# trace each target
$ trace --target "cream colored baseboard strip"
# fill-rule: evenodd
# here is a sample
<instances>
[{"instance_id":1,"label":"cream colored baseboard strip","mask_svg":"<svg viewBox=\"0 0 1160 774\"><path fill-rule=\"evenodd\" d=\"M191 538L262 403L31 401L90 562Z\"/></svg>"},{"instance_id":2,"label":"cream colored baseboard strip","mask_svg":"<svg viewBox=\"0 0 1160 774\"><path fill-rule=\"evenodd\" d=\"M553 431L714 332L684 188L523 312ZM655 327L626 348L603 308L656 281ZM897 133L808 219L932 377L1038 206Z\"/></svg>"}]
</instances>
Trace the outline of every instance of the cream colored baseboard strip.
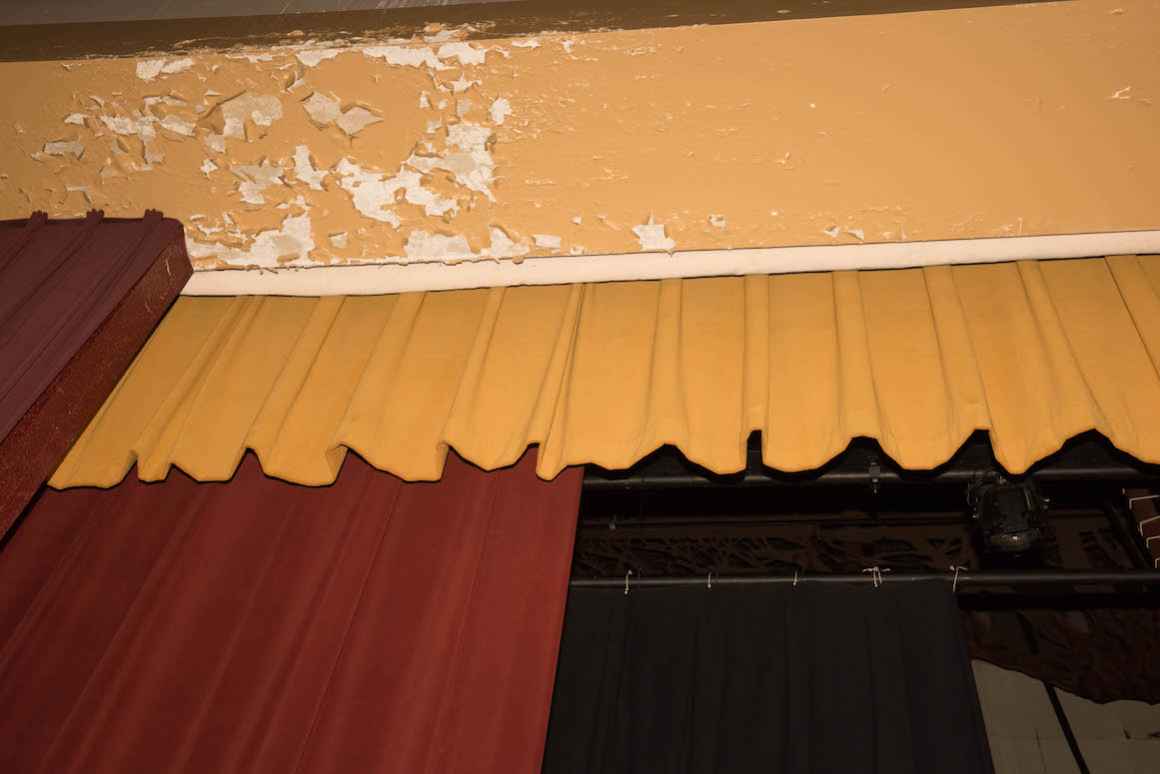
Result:
<instances>
[{"instance_id":1,"label":"cream colored baseboard strip","mask_svg":"<svg viewBox=\"0 0 1160 774\"><path fill-rule=\"evenodd\" d=\"M540 285L675 278L916 267L930 265L1003 262L1016 260L1073 258L1114 255L1160 253L1160 230L1012 237L897 243L850 244L746 249L609 254L571 257L529 258L517 263L510 261L478 261L449 265L440 263L343 265L271 270L228 270L196 272L182 291L184 295L367 295L419 291L526 285Z\"/></svg>"}]
</instances>

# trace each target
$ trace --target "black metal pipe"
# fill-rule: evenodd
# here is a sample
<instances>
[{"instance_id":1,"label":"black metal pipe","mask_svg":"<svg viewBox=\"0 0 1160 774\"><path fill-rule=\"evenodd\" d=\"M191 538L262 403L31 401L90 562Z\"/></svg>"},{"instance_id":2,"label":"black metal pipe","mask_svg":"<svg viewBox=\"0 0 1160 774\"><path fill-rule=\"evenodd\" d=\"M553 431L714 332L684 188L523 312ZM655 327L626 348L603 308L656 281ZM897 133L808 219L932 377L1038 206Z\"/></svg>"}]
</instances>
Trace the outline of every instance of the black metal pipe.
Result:
<instances>
[{"instance_id":1,"label":"black metal pipe","mask_svg":"<svg viewBox=\"0 0 1160 774\"><path fill-rule=\"evenodd\" d=\"M878 572L850 573L836 573L781 575L670 577L662 577L574 578L569 582L572 588L619 588L664 587L774 585L859 584L876 583L882 586L904 583L938 581L949 584L960 594L966 589L988 586L1033 586L1037 587L1136 583L1141 584L1160 584L1160 570L1131 570L965 571L954 572L894 573L883 567Z\"/></svg>"},{"instance_id":2,"label":"black metal pipe","mask_svg":"<svg viewBox=\"0 0 1160 774\"><path fill-rule=\"evenodd\" d=\"M889 469L873 472L866 470L834 470L815 475L792 473L783 475L756 473L747 473L738 475L656 474L632 474L621 476L590 475L585 477L583 487L588 490L655 489L719 486L752 487L802 486L887 485L903 483L938 484L965 484L987 474L994 473L996 468L958 468L937 473L917 472L911 475L904 475ZM1028 474L1032 479L1045 482L1059 482L1076 480L1091 481L1132 481L1147 478L1146 474L1133 467L1120 465L1046 468Z\"/></svg>"}]
</instances>

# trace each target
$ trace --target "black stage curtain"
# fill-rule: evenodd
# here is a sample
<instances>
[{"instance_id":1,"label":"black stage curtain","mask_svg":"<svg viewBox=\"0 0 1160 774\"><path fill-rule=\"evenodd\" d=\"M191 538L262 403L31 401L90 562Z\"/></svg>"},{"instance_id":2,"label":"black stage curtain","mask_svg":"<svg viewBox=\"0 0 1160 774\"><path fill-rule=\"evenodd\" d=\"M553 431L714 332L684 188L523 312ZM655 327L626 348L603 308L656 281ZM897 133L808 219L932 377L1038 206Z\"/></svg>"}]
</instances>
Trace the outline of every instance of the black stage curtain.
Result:
<instances>
[{"instance_id":1,"label":"black stage curtain","mask_svg":"<svg viewBox=\"0 0 1160 774\"><path fill-rule=\"evenodd\" d=\"M980 709L955 601L943 583L888 584L882 587L817 585L632 589L573 589L569 597L544 766L545 774L577 772L676 774L764 772L879 772L885 774L974 774L993 771Z\"/></svg>"}]
</instances>

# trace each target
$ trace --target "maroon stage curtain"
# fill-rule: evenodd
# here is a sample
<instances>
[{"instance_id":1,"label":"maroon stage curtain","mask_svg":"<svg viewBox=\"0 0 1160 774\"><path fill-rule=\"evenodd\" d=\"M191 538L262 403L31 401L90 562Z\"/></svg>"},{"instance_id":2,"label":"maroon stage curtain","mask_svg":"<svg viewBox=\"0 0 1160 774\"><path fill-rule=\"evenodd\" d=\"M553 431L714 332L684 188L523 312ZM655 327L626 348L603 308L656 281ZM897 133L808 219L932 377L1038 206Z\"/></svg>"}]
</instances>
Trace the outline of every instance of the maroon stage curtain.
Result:
<instances>
[{"instance_id":1,"label":"maroon stage curtain","mask_svg":"<svg viewBox=\"0 0 1160 774\"><path fill-rule=\"evenodd\" d=\"M536 478L532 452L513 468L488 474L452 457L438 483L404 483L349 455L338 483L326 488L299 487L264 477L251 455L228 484L202 484L175 472L161 484L141 484L134 475L112 490L45 491L0 557L0 772L86 772L480 772L518 774L540 771L578 507L581 473L576 468L547 483Z\"/></svg>"}]
</instances>

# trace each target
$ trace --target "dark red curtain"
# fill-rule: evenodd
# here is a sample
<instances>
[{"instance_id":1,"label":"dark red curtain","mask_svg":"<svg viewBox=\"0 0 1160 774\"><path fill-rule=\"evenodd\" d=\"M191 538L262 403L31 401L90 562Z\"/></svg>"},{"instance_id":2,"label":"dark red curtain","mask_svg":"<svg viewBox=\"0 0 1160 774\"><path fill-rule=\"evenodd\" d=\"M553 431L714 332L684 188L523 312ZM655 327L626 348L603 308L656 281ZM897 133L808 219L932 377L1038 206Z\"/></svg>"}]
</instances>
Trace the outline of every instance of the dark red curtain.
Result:
<instances>
[{"instance_id":1,"label":"dark red curtain","mask_svg":"<svg viewBox=\"0 0 1160 774\"><path fill-rule=\"evenodd\" d=\"M350 455L335 486L308 489L265 478L251 456L229 484L199 484L176 472L161 484L141 484L133 475L113 490L45 492L0 555L0 767L5 772L436 772L536 773L541 763L580 492L580 470L567 471L550 484L535 477L532 452L512 469L487 474L453 457L439 483L404 483Z\"/></svg>"}]
</instances>

